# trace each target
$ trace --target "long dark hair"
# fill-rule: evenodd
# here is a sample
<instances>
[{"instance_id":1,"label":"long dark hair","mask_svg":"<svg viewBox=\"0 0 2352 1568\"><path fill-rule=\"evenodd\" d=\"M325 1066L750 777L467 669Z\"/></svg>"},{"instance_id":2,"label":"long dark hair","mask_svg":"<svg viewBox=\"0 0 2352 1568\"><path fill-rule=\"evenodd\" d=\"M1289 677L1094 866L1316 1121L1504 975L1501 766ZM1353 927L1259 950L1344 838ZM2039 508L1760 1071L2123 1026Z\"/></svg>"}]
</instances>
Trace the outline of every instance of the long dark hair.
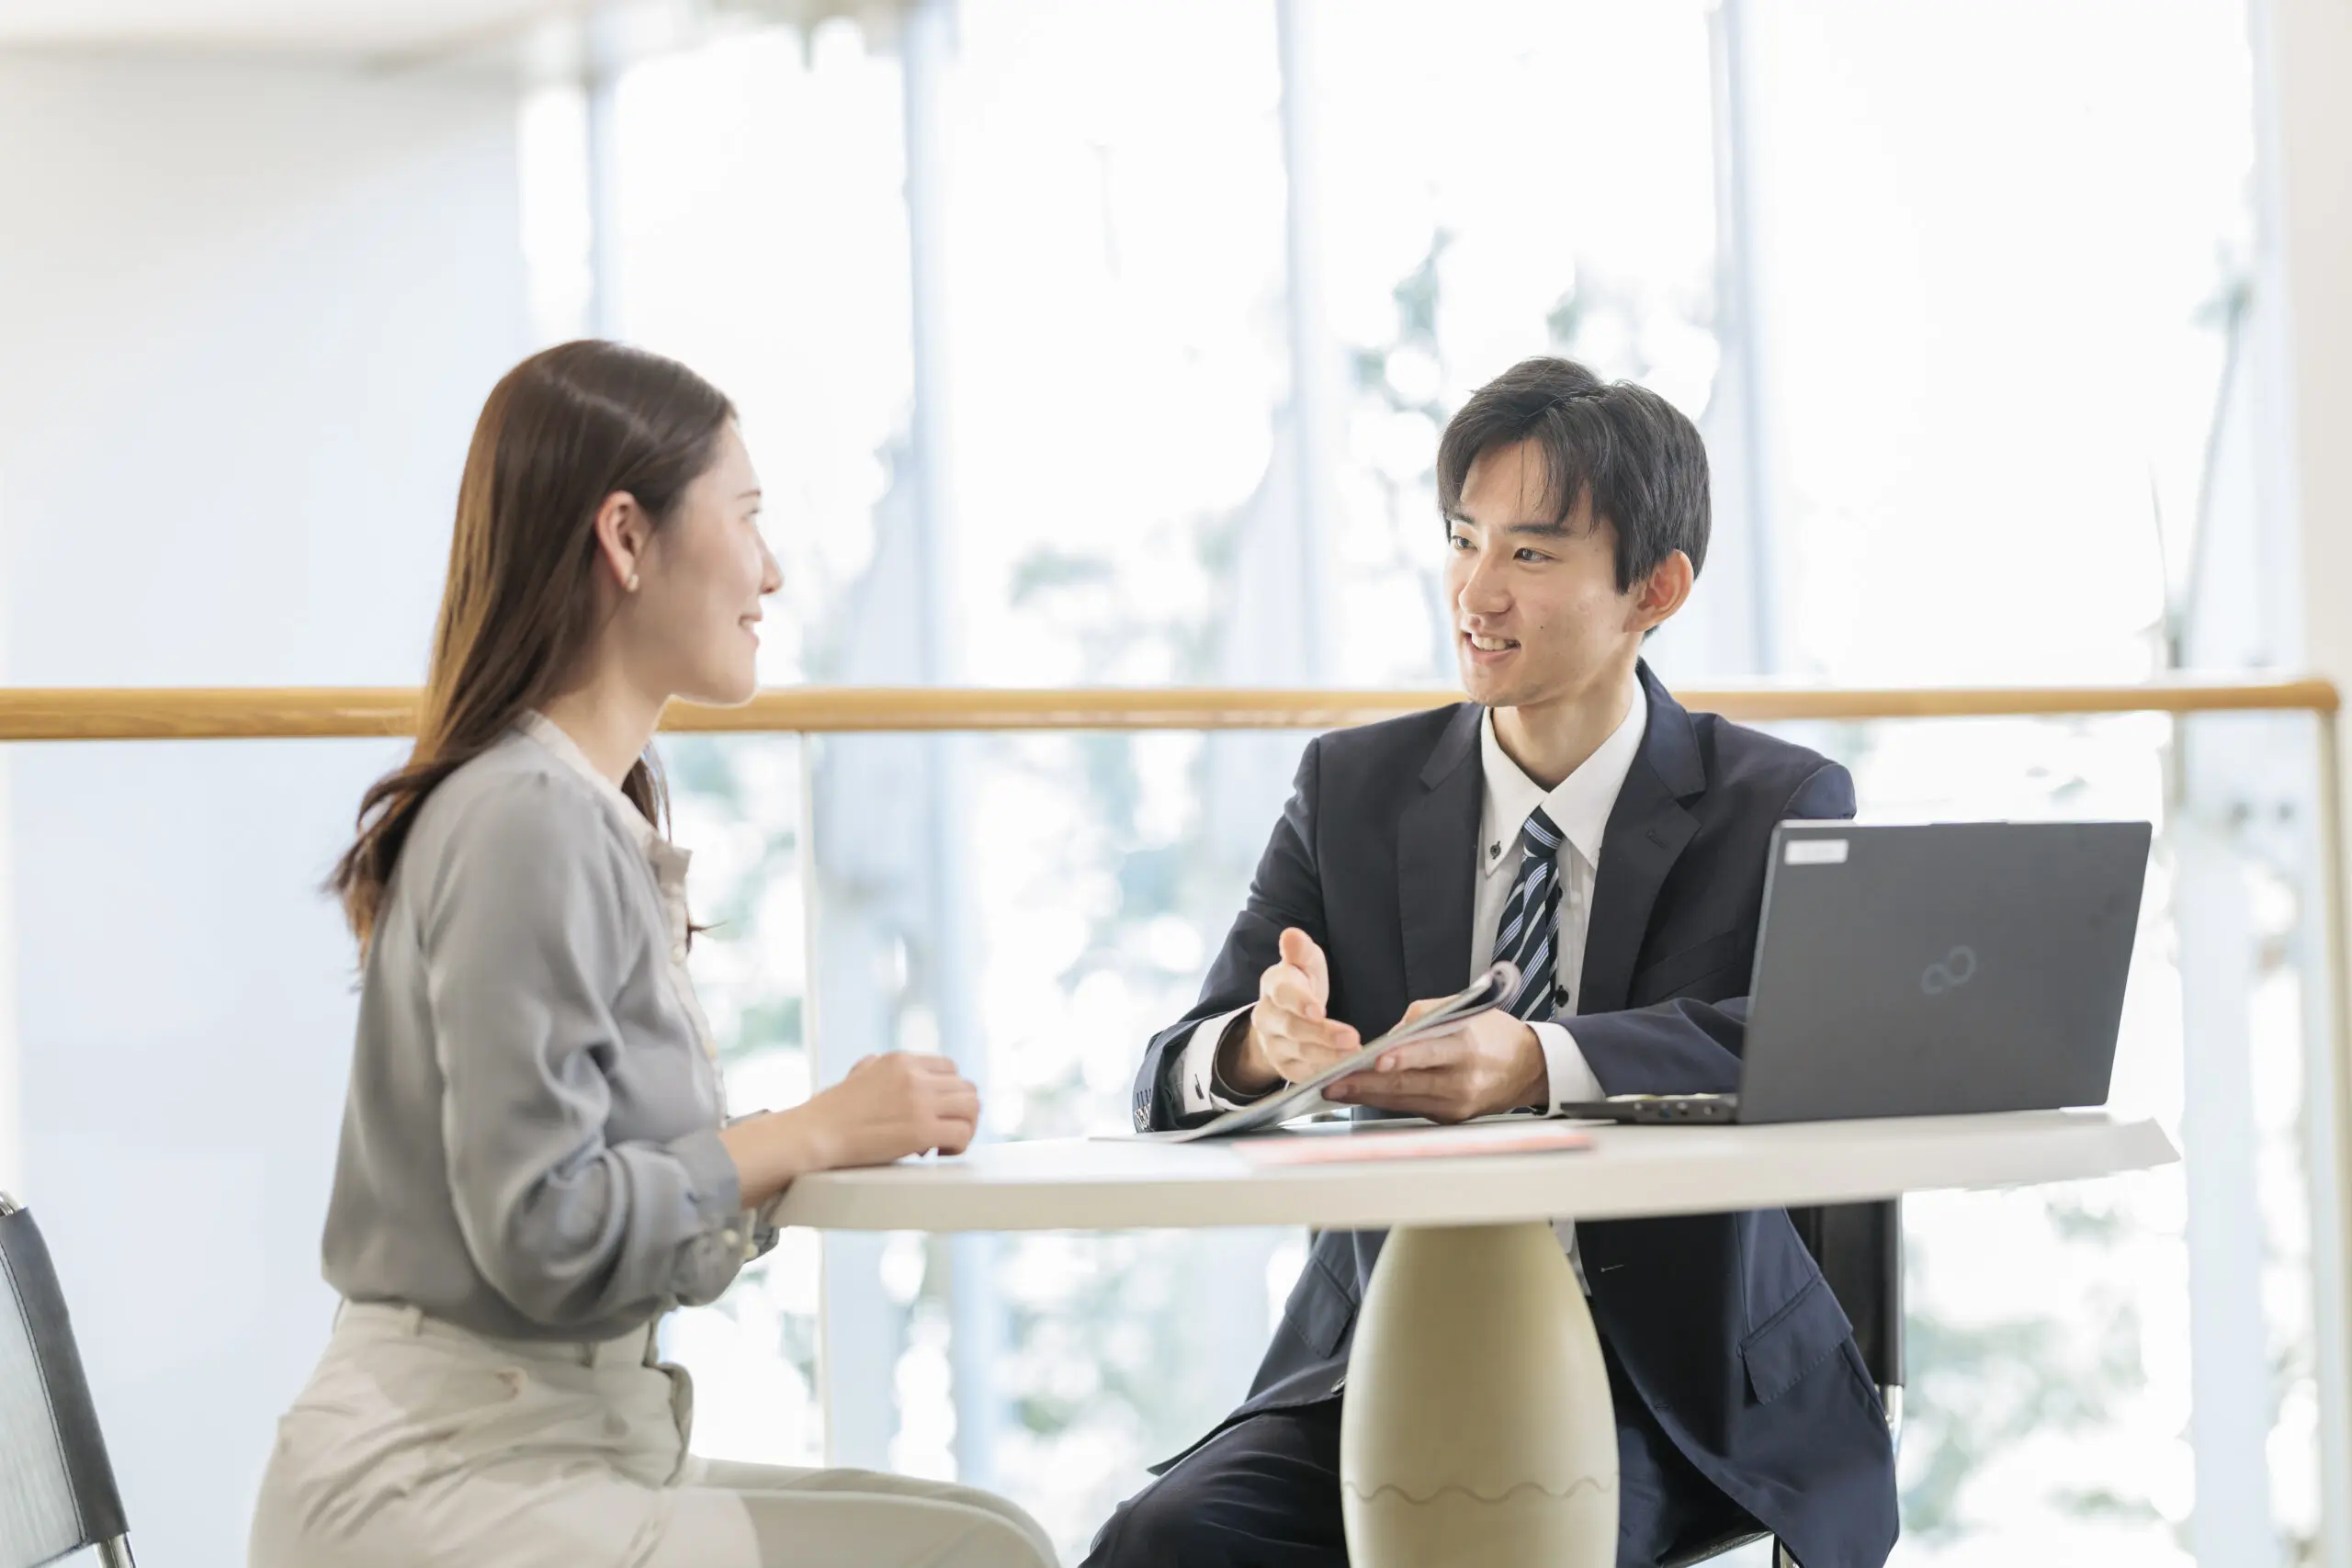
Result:
<instances>
[{"instance_id":1,"label":"long dark hair","mask_svg":"<svg viewBox=\"0 0 2352 1568\"><path fill-rule=\"evenodd\" d=\"M597 633L592 586L598 556L593 520L607 497L626 491L658 530L689 485L711 466L719 436L736 413L729 399L694 372L669 358L603 341L583 339L543 351L514 367L491 392L475 428L460 483L449 562L414 748L406 762L368 787L358 810L356 835L329 880L364 951L370 938L403 843L424 803L445 778L500 739L525 711L548 702L579 666ZM659 828L666 814L666 795L657 763L650 750L627 774L623 792Z\"/></svg>"}]
</instances>

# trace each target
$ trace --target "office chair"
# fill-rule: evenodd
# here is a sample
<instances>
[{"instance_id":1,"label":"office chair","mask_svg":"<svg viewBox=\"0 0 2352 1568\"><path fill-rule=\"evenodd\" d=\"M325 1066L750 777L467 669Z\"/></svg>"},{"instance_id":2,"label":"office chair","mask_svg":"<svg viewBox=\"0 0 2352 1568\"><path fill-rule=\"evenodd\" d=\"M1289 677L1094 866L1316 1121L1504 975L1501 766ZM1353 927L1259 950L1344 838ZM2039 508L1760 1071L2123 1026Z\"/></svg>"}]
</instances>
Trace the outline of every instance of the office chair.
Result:
<instances>
[{"instance_id":1,"label":"office chair","mask_svg":"<svg viewBox=\"0 0 2352 1568\"><path fill-rule=\"evenodd\" d=\"M36 1568L86 1547L96 1547L104 1568L133 1568L122 1507L51 1259L31 1214L0 1193L0 1568Z\"/></svg>"},{"instance_id":2,"label":"office chair","mask_svg":"<svg viewBox=\"0 0 2352 1568\"><path fill-rule=\"evenodd\" d=\"M1863 1361L1879 1391L1892 1436L1899 1438L1902 1411L1904 1311L1902 1229L1899 1201L1790 1210L1792 1219L1851 1324ZM1746 1529L1696 1546L1673 1559L1666 1568L1690 1568L1765 1537L1762 1530ZM1775 1568L1800 1568L1783 1547L1775 1546Z\"/></svg>"}]
</instances>

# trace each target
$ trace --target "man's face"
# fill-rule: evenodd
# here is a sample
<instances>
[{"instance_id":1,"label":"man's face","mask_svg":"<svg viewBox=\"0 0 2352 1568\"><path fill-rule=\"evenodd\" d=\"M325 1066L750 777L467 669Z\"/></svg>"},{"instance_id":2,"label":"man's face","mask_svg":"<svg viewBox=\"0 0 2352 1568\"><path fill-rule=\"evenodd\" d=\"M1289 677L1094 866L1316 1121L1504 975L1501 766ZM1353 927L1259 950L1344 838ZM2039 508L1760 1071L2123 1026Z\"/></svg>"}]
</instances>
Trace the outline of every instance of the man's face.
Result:
<instances>
[{"instance_id":1,"label":"man's face","mask_svg":"<svg viewBox=\"0 0 2352 1568\"><path fill-rule=\"evenodd\" d=\"M1445 583L1463 682L1471 698L1490 707L1538 706L1575 698L1599 682L1621 681L1637 654L1645 621L1640 611L1642 583L1621 594L1616 587L1614 528L1593 515L1588 492L1562 523L1547 508L1544 457L1524 442L1482 452L1468 469L1455 513L1449 518Z\"/></svg>"}]
</instances>

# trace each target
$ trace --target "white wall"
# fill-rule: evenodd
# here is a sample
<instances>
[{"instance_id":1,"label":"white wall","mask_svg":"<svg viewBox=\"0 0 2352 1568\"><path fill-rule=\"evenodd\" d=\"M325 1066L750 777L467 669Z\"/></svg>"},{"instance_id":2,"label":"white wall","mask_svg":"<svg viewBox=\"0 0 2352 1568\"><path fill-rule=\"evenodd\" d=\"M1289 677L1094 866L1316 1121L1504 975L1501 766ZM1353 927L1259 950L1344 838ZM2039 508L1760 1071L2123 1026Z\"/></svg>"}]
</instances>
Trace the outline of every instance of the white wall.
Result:
<instances>
[{"instance_id":1,"label":"white wall","mask_svg":"<svg viewBox=\"0 0 2352 1568\"><path fill-rule=\"evenodd\" d=\"M2352 6L2344 0L2256 0L2256 35L2267 81L2265 214L2276 281L2284 283L2285 309L2277 318L2290 412L2277 436L2289 450L2290 511L2295 520L2303 643L2309 667L2352 694L2352 101L2343 85L2352 74ZM2332 1566L2352 1564L2352 1283L2343 1273L2352 1230L2352 1061L2335 1059L2333 1150L2338 1177L2333 1213L2315 1205L2314 1226L2334 1226L2340 1240L2332 1258L2320 1255L2320 1376L2339 1393L2323 1415L2326 1529L2323 1561ZM2352 757L2338 753L2346 779L2352 779ZM2352 1007L2352 997L2338 996L2337 1008Z\"/></svg>"},{"instance_id":2,"label":"white wall","mask_svg":"<svg viewBox=\"0 0 2352 1568\"><path fill-rule=\"evenodd\" d=\"M2352 100L2342 89L2352 69L2352 6L2340 0L2267 0L2268 68L2273 88L2279 249L2290 304L2287 318L2294 410L2295 467L2301 520L2306 639L2314 667L2352 689Z\"/></svg>"},{"instance_id":3,"label":"white wall","mask_svg":"<svg viewBox=\"0 0 2352 1568\"><path fill-rule=\"evenodd\" d=\"M492 379L528 347L517 233L514 93L505 80L189 60L0 56L0 671L17 684L405 683L421 677L458 471L473 415ZM0 870L17 932L14 1076L22 1140L0 1162L43 1222L63 1277L143 1558L189 1568L241 1564L252 1491L280 1411L323 1342L332 1305L316 1258L350 1043L352 955L334 908L316 893L366 782L397 753L384 742L211 743L17 747Z\"/></svg>"}]
</instances>

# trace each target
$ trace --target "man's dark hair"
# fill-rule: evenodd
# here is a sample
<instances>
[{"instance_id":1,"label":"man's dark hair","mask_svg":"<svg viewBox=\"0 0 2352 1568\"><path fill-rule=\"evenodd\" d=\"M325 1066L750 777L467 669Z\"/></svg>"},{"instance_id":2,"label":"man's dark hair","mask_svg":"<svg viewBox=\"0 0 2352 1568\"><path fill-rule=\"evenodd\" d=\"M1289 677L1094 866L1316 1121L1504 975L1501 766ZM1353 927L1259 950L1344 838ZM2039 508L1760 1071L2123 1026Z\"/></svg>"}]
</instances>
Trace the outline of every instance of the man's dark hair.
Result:
<instances>
[{"instance_id":1,"label":"man's dark hair","mask_svg":"<svg viewBox=\"0 0 2352 1568\"><path fill-rule=\"evenodd\" d=\"M1614 529L1617 587L1623 593L1678 549L1688 555L1695 573L1703 564L1710 529L1709 468L1703 442L1692 423L1658 394L1628 381L1604 382L1583 366L1563 358L1544 356L1523 360L1477 390L1448 423L1436 459L1441 514L1454 517L1471 466L1482 455L1526 441L1540 454L1545 476L1541 510L1554 522L1566 523L1589 491L1593 513Z\"/></svg>"}]
</instances>

